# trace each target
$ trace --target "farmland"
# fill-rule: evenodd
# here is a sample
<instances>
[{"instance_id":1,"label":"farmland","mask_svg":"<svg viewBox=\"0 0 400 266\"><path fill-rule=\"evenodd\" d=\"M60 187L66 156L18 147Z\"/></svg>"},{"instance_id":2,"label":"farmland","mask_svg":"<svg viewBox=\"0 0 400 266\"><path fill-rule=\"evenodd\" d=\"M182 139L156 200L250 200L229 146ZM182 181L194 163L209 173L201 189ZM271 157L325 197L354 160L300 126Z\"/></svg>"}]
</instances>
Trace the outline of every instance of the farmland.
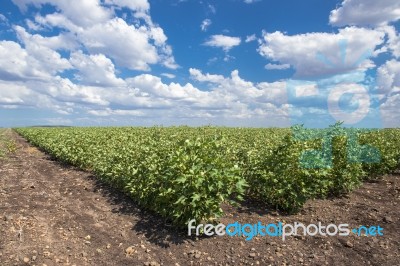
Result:
<instances>
[{"instance_id":1,"label":"farmland","mask_svg":"<svg viewBox=\"0 0 400 266\"><path fill-rule=\"evenodd\" d=\"M8 129L0 129L0 158L4 157L6 155L11 152L14 152L16 147L14 142L10 136L10 130Z\"/></svg>"},{"instance_id":2,"label":"farmland","mask_svg":"<svg viewBox=\"0 0 400 266\"><path fill-rule=\"evenodd\" d=\"M101 180L126 193L141 206L160 215L177 226L185 226L188 220L193 219L200 221L214 221L224 214L220 204L227 203L236 205L244 199L252 199L289 213L298 211L308 199L323 198L343 195L358 187L364 181L388 173L398 168L400 155L400 131L393 129L366 131L368 130L344 129L338 124L324 130L309 130L299 127L288 129L251 129L204 127L199 128L181 127L164 128L160 127L144 128L25 128L17 129L18 133L56 159L92 172Z\"/></svg>"},{"instance_id":3,"label":"farmland","mask_svg":"<svg viewBox=\"0 0 400 266\"><path fill-rule=\"evenodd\" d=\"M301 160L293 154L293 161L286 164L278 162L292 153L323 146L321 141L311 139L321 134L343 132L339 127L315 133L299 130L297 135L292 135L289 129L261 129L194 128L27 128L18 130L37 145L42 142L40 151L10 129L6 131L7 140L14 143L14 151L0 159L0 193L1 209L0 230L0 260L2 265L218 265L345 265L351 263L355 265L398 265L399 226L398 209L400 202L400 185L397 172L384 175L396 166L398 131L392 129L373 132L359 131L361 144L366 142L384 152L379 163L348 163L340 160L335 145L343 144L343 137L334 138L332 152L334 161L331 168L314 168L307 166L310 162L307 158ZM144 164L161 160L156 167L169 162L169 171L183 171L190 161L180 161L181 168L174 169L170 157L163 157L164 153L151 153L158 150L167 151L170 144L202 168L208 164L200 150L188 145L214 139L215 145L203 147L208 153L216 149L218 154L211 153L212 158L224 157L224 166L232 170L236 178L212 176L214 182L246 181L240 202L237 189L235 194L223 189L218 192L231 196L217 201L224 213L218 219L225 224L234 222L249 223L293 222L316 223L346 222L353 226L364 225L381 225L384 229L384 237L360 237L353 235L346 237L291 237L284 241L273 237L256 237L248 242L242 237L188 237L185 230L171 224L174 219L153 207L151 200L146 204L138 196L122 186L126 158L131 158L129 164L143 171L133 158ZM154 193L153 201L160 201L155 192L162 191L162 184L152 172L162 171L148 167L148 184L138 179L136 187ZM335 171L342 173L341 179L329 180L328 175L339 161L343 164ZM289 187L301 185L301 181L289 180L289 176L303 179L305 192ZM197 209L201 215L211 208L189 205L190 209ZM317 174L322 181L305 183L311 175ZM316 163L330 165L323 155ZM181 188L177 184L174 188L179 195L192 196L177 190ZM197 193L202 195L214 191L198 189ZM285 206L296 206L288 216ZM104 174L95 168L105 163ZM354 149L363 153L368 152L365 146ZM231 205L228 200L237 200L238 206ZM305 197L290 198L284 195L301 195ZM163 205L169 212L176 206ZM267 195L272 190L283 190L278 193ZM67 160L72 152L80 154ZM359 171L358 179L350 178ZM256 182L263 182L269 186L263 187ZM216 200L212 193L207 199ZM128 178L134 180L139 175L133 175ZM273 173L278 182L270 179ZM220 215L218 208L216 213L209 217ZM357 147L351 141L349 147ZM181 220L175 220L176 226Z\"/></svg>"}]
</instances>

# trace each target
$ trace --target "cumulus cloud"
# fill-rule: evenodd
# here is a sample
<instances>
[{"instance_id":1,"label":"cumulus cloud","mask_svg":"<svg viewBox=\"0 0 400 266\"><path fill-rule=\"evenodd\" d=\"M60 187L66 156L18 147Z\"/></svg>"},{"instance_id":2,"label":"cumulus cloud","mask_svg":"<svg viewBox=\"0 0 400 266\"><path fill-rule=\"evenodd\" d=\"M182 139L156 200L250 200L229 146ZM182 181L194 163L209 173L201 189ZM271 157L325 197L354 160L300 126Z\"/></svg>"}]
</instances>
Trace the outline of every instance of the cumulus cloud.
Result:
<instances>
[{"instance_id":1,"label":"cumulus cloud","mask_svg":"<svg viewBox=\"0 0 400 266\"><path fill-rule=\"evenodd\" d=\"M172 83L168 85L162 82L161 78L148 74L143 74L133 78L127 79L127 83L132 87L137 88L148 95L150 94L158 97L167 98L182 98L191 97L200 92L190 84L184 85L186 86L181 86L176 83Z\"/></svg>"},{"instance_id":2,"label":"cumulus cloud","mask_svg":"<svg viewBox=\"0 0 400 266\"><path fill-rule=\"evenodd\" d=\"M129 0L105 0L105 4L109 4L122 8L128 8L134 11L138 11L145 12L149 11L150 7L150 6L147 0L133 0L135 1Z\"/></svg>"},{"instance_id":3,"label":"cumulus cloud","mask_svg":"<svg viewBox=\"0 0 400 266\"><path fill-rule=\"evenodd\" d=\"M269 64L265 65L265 68L269 70L282 70L290 68L290 65L288 64L277 64L267 63Z\"/></svg>"},{"instance_id":4,"label":"cumulus cloud","mask_svg":"<svg viewBox=\"0 0 400 266\"><path fill-rule=\"evenodd\" d=\"M244 3L249 4L251 4L259 1L261 0L244 0Z\"/></svg>"},{"instance_id":5,"label":"cumulus cloud","mask_svg":"<svg viewBox=\"0 0 400 266\"><path fill-rule=\"evenodd\" d=\"M70 62L73 67L80 72L75 76L82 84L109 87L122 86L126 83L121 79L116 77L115 71L115 67L111 60L102 54L86 55L81 52L83 51L79 51L71 54Z\"/></svg>"},{"instance_id":6,"label":"cumulus cloud","mask_svg":"<svg viewBox=\"0 0 400 266\"><path fill-rule=\"evenodd\" d=\"M381 30L385 33L387 37L387 41L384 47L382 48L383 50L388 49L396 59L400 57L400 33L396 31L396 28L392 26L382 26L377 28L377 30Z\"/></svg>"},{"instance_id":7,"label":"cumulus cloud","mask_svg":"<svg viewBox=\"0 0 400 266\"><path fill-rule=\"evenodd\" d=\"M219 83L224 80L224 77L222 75L208 74L210 73L203 74L200 70L192 68L190 68L189 71L190 75L194 80L202 82L208 82Z\"/></svg>"},{"instance_id":8,"label":"cumulus cloud","mask_svg":"<svg viewBox=\"0 0 400 266\"><path fill-rule=\"evenodd\" d=\"M330 24L336 26L354 25L363 26L375 26L387 24L396 21L400 19L400 2L397 0L382 0L378 1L372 0L344 0L341 5L341 6L330 12L329 20Z\"/></svg>"},{"instance_id":9,"label":"cumulus cloud","mask_svg":"<svg viewBox=\"0 0 400 266\"><path fill-rule=\"evenodd\" d=\"M356 83L340 83L330 90L329 95L327 101L329 113L336 121L342 121L346 124L353 125L360 122L367 117L371 110L371 98L368 92L364 86ZM347 93L351 93L351 99L346 106L340 106L340 99Z\"/></svg>"},{"instance_id":10,"label":"cumulus cloud","mask_svg":"<svg viewBox=\"0 0 400 266\"><path fill-rule=\"evenodd\" d=\"M42 46L26 43L26 49L22 48L18 43L11 41L0 41L0 80L28 80L32 79L36 80L39 79L43 80L48 79L57 74L72 67L66 58L61 58L60 54L48 48Z\"/></svg>"},{"instance_id":11,"label":"cumulus cloud","mask_svg":"<svg viewBox=\"0 0 400 266\"><path fill-rule=\"evenodd\" d=\"M24 104L24 99L28 98L31 94L31 92L29 89L22 85L14 83L9 83L4 81L0 81L0 105L5 106L16 106Z\"/></svg>"},{"instance_id":12,"label":"cumulus cloud","mask_svg":"<svg viewBox=\"0 0 400 266\"><path fill-rule=\"evenodd\" d=\"M0 106L3 108L34 108L40 110L50 110L57 113L62 114L68 114L74 110L70 107L71 103L64 102L60 103L54 98L47 94L34 90L34 88L39 88L34 86L40 85L44 85L44 82L31 81L27 82L15 81L0 81L0 102ZM45 87L46 91L49 88ZM40 87L41 90L43 87Z\"/></svg>"},{"instance_id":13,"label":"cumulus cloud","mask_svg":"<svg viewBox=\"0 0 400 266\"><path fill-rule=\"evenodd\" d=\"M251 34L253 35L246 36L245 42L248 43L256 40L256 35L255 34Z\"/></svg>"},{"instance_id":14,"label":"cumulus cloud","mask_svg":"<svg viewBox=\"0 0 400 266\"><path fill-rule=\"evenodd\" d=\"M73 121L71 119L59 117L55 117L53 118L46 118L45 120L48 124L56 126L65 125L72 125L73 123Z\"/></svg>"},{"instance_id":15,"label":"cumulus cloud","mask_svg":"<svg viewBox=\"0 0 400 266\"><path fill-rule=\"evenodd\" d=\"M136 28L126 23L126 21L120 18L114 18L102 24L97 24L87 29L79 34L81 41L91 53L102 53L107 55L113 59L118 65L136 70L150 70L149 65L158 63L160 62L169 68L175 69L177 66L174 61L171 48L165 44L167 38L160 27L153 27L149 29L143 26ZM150 39L154 40L155 45L150 43ZM116 40L125 40L123 41L114 41Z\"/></svg>"},{"instance_id":16,"label":"cumulus cloud","mask_svg":"<svg viewBox=\"0 0 400 266\"><path fill-rule=\"evenodd\" d=\"M92 116L118 120L122 116L129 118L134 117L144 122L155 121L168 121L172 123L179 121L193 125L213 123L231 125L248 125L257 126L270 125L277 123L284 125L287 114L285 102L285 82L266 83L252 83L241 78L237 70L232 71L231 75L227 77L214 74L203 74L201 70L191 68L190 73L197 82L208 82L211 86L206 90L202 90L189 83L183 85L175 82L165 83L159 77L148 74L142 74L123 80L124 84L113 88L109 87L96 86L96 76L90 74L91 78L77 84L67 78L53 77L46 80L15 81L2 81L0 85L1 108L13 108L17 106L29 106L41 109L50 109L60 114L65 115L76 113ZM103 75L112 73L111 62L101 55L90 56L77 52L71 55L71 64L81 71L100 71L99 76Z\"/></svg>"},{"instance_id":17,"label":"cumulus cloud","mask_svg":"<svg viewBox=\"0 0 400 266\"><path fill-rule=\"evenodd\" d=\"M211 4L208 4L208 9L210 13L215 14L216 14L216 10L217 11L215 6Z\"/></svg>"},{"instance_id":18,"label":"cumulus cloud","mask_svg":"<svg viewBox=\"0 0 400 266\"><path fill-rule=\"evenodd\" d=\"M390 60L377 69L377 82L379 90L377 91L383 95L381 101L382 103L379 107L381 114L383 122L383 126L388 127L399 127L398 121L400 121L400 108L399 110L400 102L400 62L396 60Z\"/></svg>"},{"instance_id":19,"label":"cumulus cloud","mask_svg":"<svg viewBox=\"0 0 400 266\"><path fill-rule=\"evenodd\" d=\"M399 108L400 102L400 93L393 95L387 99L387 101L380 106L380 110L382 118L383 126L386 127L396 127L396 129L399 125L398 122L400 119L400 112L398 106Z\"/></svg>"},{"instance_id":20,"label":"cumulus cloud","mask_svg":"<svg viewBox=\"0 0 400 266\"><path fill-rule=\"evenodd\" d=\"M213 22L209 19L204 19L201 24L200 26L201 30L205 32L205 30L206 32L208 28L212 23Z\"/></svg>"},{"instance_id":21,"label":"cumulus cloud","mask_svg":"<svg viewBox=\"0 0 400 266\"><path fill-rule=\"evenodd\" d=\"M271 60L277 61L281 64L289 64L295 68L297 76L316 76L329 74L332 75L347 72L353 70L361 70L370 68L374 66L373 62L369 58L377 55L377 47L383 43L385 35L382 31L363 28L347 27L348 28L340 29L338 33L310 33L294 35L287 35L279 31L272 33L263 32L263 37L258 50L261 55Z\"/></svg>"},{"instance_id":22,"label":"cumulus cloud","mask_svg":"<svg viewBox=\"0 0 400 266\"><path fill-rule=\"evenodd\" d=\"M106 117L114 115L121 116L131 116L129 117L135 116L133 117L140 116L144 116L145 114L143 111L135 110L114 109L108 108L104 108L106 109L94 110L89 110L88 113L89 114L97 116L104 116Z\"/></svg>"},{"instance_id":23,"label":"cumulus cloud","mask_svg":"<svg viewBox=\"0 0 400 266\"><path fill-rule=\"evenodd\" d=\"M238 37L234 37L223 35L213 35L203 44L207 46L222 48L222 49L227 52L228 51L234 47L240 45L241 41L242 40Z\"/></svg>"},{"instance_id":24,"label":"cumulus cloud","mask_svg":"<svg viewBox=\"0 0 400 266\"><path fill-rule=\"evenodd\" d=\"M178 121L201 124L213 122L221 124L238 123L248 124L255 123L260 126L274 123L274 117L280 117L275 122L282 123L286 115L284 104L285 86L283 82L269 83L253 83L240 77L237 70L232 71L230 76L206 73L194 68L189 69L190 77L198 83L206 82L206 89L199 89L191 83L164 82L160 77L149 74L140 74L122 78L118 75L121 68L143 71L149 70L152 64L160 64L172 69L178 67L172 54L172 49L167 43L167 37L161 27L153 23L150 16L148 2L143 0L135 1L113 0L80 2L73 6L67 5L68 1L62 0L56 3L49 0L13 0L23 12L32 7L40 10L43 5L48 4L54 6L56 11L47 13L43 10L25 21L27 28L20 26L13 26L19 42L7 41L0 41L0 97L0 108L16 108L20 106L51 110L63 115L79 114L79 119L89 119L94 116L103 119L113 119L134 117L143 121ZM228 51L241 43L241 38L222 35L212 35L205 45L222 48L226 53L225 58L229 59ZM114 13L115 9L130 9L136 19L132 25ZM161 76L175 78L173 74L162 72ZM61 117L52 121L72 121ZM203 26L204 31L211 21L206 21ZM62 74L66 70L72 70L66 75ZM52 31L56 28L62 30Z\"/></svg>"},{"instance_id":25,"label":"cumulus cloud","mask_svg":"<svg viewBox=\"0 0 400 266\"><path fill-rule=\"evenodd\" d=\"M400 61L394 60L389 60L377 69L377 83L380 91L378 92L387 94L394 91L396 92L400 92Z\"/></svg>"},{"instance_id":26,"label":"cumulus cloud","mask_svg":"<svg viewBox=\"0 0 400 266\"><path fill-rule=\"evenodd\" d=\"M122 18L115 18L108 21L104 24L97 24L80 33L81 39L87 49L92 53L101 53L110 56L118 65L137 70L149 70L149 64L153 64L157 63L158 59L157 49L148 42L148 37L147 32L143 29L137 29L129 25ZM117 41L115 40L125 40L123 41Z\"/></svg>"},{"instance_id":27,"label":"cumulus cloud","mask_svg":"<svg viewBox=\"0 0 400 266\"><path fill-rule=\"evenodd\" d=\"M169 73L162 73L161 75L170 79L172 79L176 77L176 75Z\"/></svg>"},{"instance_id":28,"label":"cumulus cloud","mask_svg":"<svg viewBox=\"0 0 400 266\"><path fill-rule=\"evenodd\" d=\"M267 82L255 83L242 79L239 74L238 70L231 71L231 77L225 77L222 75L209 74L209 73L204 74L200 69L190 68L189 72L192 78L197 81L212 83L214 89L212 93L228 98L232 101L240 100L249 104L262 103L268 103L276 105L282 105L286 99L286 83L281 81L270 83Z\"/></svg>"},{"instance_id":29,"label":"cumulus cloud","mask_svg":"<svg viewBox=\"0 0 400 266\"><path fill-rule=\"evenodd\" d=\"M12 0L26 15L26 19L11 28L17 36L17 41L0 41L0 108L13 108L26 107L39 110L51 110L63 116L59 118L48 118L49 123L77 123L75 116L84 123L119 123L123 122L157 124L164 123L242 125L253 126L288 125L288 117L300 117L305 114L326 115L328 111L321 107L322 96L314 102L300 99L289 104L287 95L287 82L252 82L240 76L239 71L234 69L228 76L192 68L188 70L193 82L185 83L172 82L175 75L166 70L159 71L160 75L142 74L157 64L170 69L178 68L163 28L152 21L149 2L145 0L98 0L78 1L72 6L68 0ZM357 0L347 0L331 14L330 23L337 26L352 25L373 25L374 29L351 27L339 29L337 33L313 33L290 35L281 32L263 33L262 39L258 41L258 52L269 61L265 68L279 70L294 67L297 77L315 77L328 76L334 79L344 79L355 71L361 72L356 81L365 79L366 70L376 67L372 59L381 53L388 52L398 58L400 54L399 34L390 23L397 20L398 5L391 1L384 1L392 10L381 8L382 15L372 10L369 19L351 9L366 12L370 7L359 5ZM400 117L398 110L400 88L399 81L400 65L397 59L391 59L377 69L377 82L383 101L382 110L387 112L385 117L393 119ZM242 38L219 34L210 36L202 45L220 48L225 52L221 58L227 61L234 57L228 55L231 49L241 44ZM303 86L298 91L299 99L325 93L315 86ZM340 109L337 105L338 92L331 103L331 111L340 117ZM205 19L199 27L205 32L211 24L211 19ZM243 39L246 43L256 41L256 35L252 34ZM207 10L215 13L215 6L204 4ZM0 13L0 23L8 23ZM381 3L371 3L377 8ZM44 5L55 7L42 9ZM249 4L256 1L243 1ZM120 16L120 12L129 14Z\"/></svg>"},{"instance_id":30,"label":"cumulus cloud","mask_svg":"<svg viewBox=\"0 0 400 266\"><path fill-rule=\"evenodd\" d=\"M7 25L8 24L8 20L7 17L0 13L0 25L4 24Z\"/></svg>"},{"instance_id":31,"label":"cumulus cloud","mask_svg":"<svg viewBox=\"0 0 400 266\"><path fill-rule=\"evenodd\" d=\"M28 20L27 25L32 30L51 29L55 27L65 29L57 36L45 37L38 33L30 36L22 27L17 28L19 35L56 50L55 46L63 44L65 48L73 51L81 44L89 53L98 54L103 54L115 61L118 66L135 70L148 71L153 64L161 64L168 68L174 69L178 67L173 56L172 48L167 43L167 38L162 28L152 22L149 12L149 3L145 0L132 1L118 0L108 0L102 4L97 0L82 1L71 6L69 1L63 0L54 2L49 0L16 0L12 1L22 10L26 10L31 5L39 8L46 3L56 7L57 12L45 14L38 14L34 17L34 21ZM132 10L134 14L139 20L133 24L129 24L124 19L117 17L114 12L114 8L127 8Z\"/></svg>"},{"instance_id":32,"label":"cumulus cloud","mask_svg":"<svg viewBox=\"0 0 400 266\"><path fill-rule=\"evenodd\" d=\"M12 0L14 4L15 4L19 7L21 11L26 12L27 8L32 5L38 8L46 4L49 4L57 7L65 17L69 18L70 21L75 24L82 27L88 26L103 22L112 17L112 11L101 6L98 0L94 0L80 1L79 4L75 4L71 5L71 2L67 0L60 0L56 1L48 0Z\"/></svg>"},{"instance_id":33,"label":"cumulus cloud","mask_svg":"<svg viewBox=\"0 0 400 266\"><path fill-rule=\"evenodd\" d=\"M99 87L79 85L74 83L70 80L66 78L56 77L46 82L36 83L28 83L29 87L37 92L51 97L51 99L56 101L62 104L70 102L80 104L84 104L95 105L105 106L109 105L109 101L106 97L107 93L105 88Z\"/></svg>"},{"instance_id":34,"label":"cumulus cloud","mask_svg":"<svg viewBox=\"0 0 400 266\"><path fill-rule=\"evenodd\" d=\"M54 50L73 50L79 46L76 40L74 35L70 33L61 33L57 35L48 37L43 36L39 34L31 34L26 31L26 29L20 26L14 26L15 31L20 41L26 45L35 45L48 48Z\"/></svg>"}]
</instances>

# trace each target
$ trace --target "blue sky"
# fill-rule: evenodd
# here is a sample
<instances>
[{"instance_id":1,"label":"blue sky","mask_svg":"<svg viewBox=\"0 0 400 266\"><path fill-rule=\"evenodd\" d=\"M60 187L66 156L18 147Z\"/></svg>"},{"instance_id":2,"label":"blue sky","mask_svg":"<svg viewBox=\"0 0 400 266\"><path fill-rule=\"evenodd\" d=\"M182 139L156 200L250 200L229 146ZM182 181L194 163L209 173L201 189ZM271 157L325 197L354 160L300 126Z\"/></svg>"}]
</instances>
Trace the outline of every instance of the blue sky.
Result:
<instances>
[{"instance_id":1,"label":"blue sky","mask_svg":"<svg viewBox=\"0 0 400 266\"><path fill-rule=\"evenodd\" d=\"M400 112L397 107L400 102L400 2L392 0L376 1L371 0L305 1L231 0L220 1L108 0L93 0L79 1L72 5L66 0L5 0L0 7L0 126L7 127L35 125L77 125L81 126L114 125L208 125L267 127L272 126L283 127L301 123L311 127L324 127L339 120L350 126L377 127L399 127Z\"/></svg>"}]
</instances>

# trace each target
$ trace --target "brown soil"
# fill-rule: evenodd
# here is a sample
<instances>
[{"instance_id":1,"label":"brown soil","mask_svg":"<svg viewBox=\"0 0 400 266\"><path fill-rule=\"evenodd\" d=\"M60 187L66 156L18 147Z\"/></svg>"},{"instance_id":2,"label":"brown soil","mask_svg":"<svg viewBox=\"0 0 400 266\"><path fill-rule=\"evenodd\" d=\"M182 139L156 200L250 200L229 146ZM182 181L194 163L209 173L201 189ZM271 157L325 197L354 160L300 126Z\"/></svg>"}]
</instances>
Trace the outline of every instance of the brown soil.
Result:
<instances>
[{"instance_id":1,"label":"brown soil","mask_svg":"<svg viewBox=\"0 0 400 266\"><path fill-rule=\"evenodd\" d=\"M386 175L379 181L367 183L344 198L309 201L301 212L295 215L284 215L272 210L268 210L253 203L246 203L241 208L225 207L227 214L221 221L225 223L237 221L244 223L254 223L261 220L264 224L280 221L288 223L297 221L305 224L321 222L325 224L334 223L347 223L351 226L369 225L379 225L384 228L384 235L377 237L357 236L353 234L349 237L327 236L290 237L284 241L276 237L259 237L247 242L241 237L210 237L190 238L186 236L186 232L179 233L154 214L142 210L130 199L96 180L91 174L72 167L60 164L30 145L15 133L11 133L19 149L0 162L0 265L180 265L400 265L400 226L399 222L400 192L399 175Z\"/></svg>"}]
</instances>

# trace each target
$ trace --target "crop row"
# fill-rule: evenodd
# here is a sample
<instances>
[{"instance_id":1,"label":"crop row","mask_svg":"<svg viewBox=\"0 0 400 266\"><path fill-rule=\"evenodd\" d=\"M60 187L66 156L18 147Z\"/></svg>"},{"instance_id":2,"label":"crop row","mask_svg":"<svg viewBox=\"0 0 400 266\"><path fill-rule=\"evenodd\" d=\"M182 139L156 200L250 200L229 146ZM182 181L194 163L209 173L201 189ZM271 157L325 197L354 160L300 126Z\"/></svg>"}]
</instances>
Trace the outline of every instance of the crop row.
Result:
<instances>
[{"instance_id":1,"label":"crop row","mask_svg":"<svg viewBox=\"0 0 400 266\"><path fill-rule=\"evenodd\" d=\"M11 130L0 128L0 158L4 157L5 156L9 153L15 152L16 148L16 144L15 143L10 135Z\"/></svg>"},{"instance_id":2,"label":"crop row","mask_svg":"<svg viewBox=\"0 0 400 266\"><path fill-rule=\"evenodd\" d=\"M237 203L244 198L253 198L280 209L288 211L297 211L307 199L318 198L346 193L358 186L364 179L373 178L396 169L399 165L400 151L400 131L395 129L376 130L344 129L338 124L323 130L308 130L301 127L294 127L290 129L262 129L205 127L197 128L184 127L118 128L19 128L17 132L55 158L93 172L102 180L120 189L129 195L142 206L156 212L179 226L185 225L188 220L211 221L222 215L221 202Z\"/></svg>"}]
</instances>

